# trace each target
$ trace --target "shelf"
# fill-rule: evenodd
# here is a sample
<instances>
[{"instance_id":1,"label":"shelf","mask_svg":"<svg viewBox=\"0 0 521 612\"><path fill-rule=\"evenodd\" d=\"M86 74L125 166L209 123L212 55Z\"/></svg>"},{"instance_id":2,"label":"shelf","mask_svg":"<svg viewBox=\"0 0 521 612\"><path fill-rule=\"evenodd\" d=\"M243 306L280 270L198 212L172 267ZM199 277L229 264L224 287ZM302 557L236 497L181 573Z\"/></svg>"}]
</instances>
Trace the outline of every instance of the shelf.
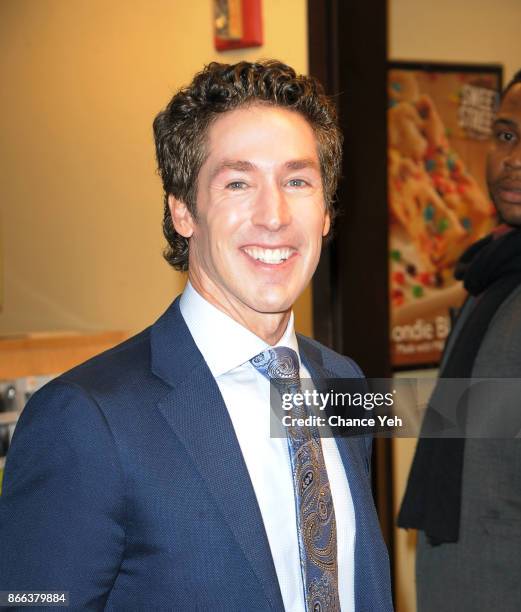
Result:
<instances>
[{"instance_id":1,"label":"shelf","mask_svg":"<svg viewBox=\"0 0 521 612\"><path fill-rule=\"evenodd\" d=\"M13 337L0 337L0 379L11 379L20 377L56 374L63 372L99 353L112 347L129 336L126 332L116 331L89 333L89 334L74 332L39 333Z\"/></svg>"},{"instance_id":2,"label":"shelf","mask_svg":"<svg viewBox=\"0 0 521 612\"><path fill-rule=\"evenodd\" d=\"M0 425L7 424L15 423L18 419L19 415L19 412L15 411L10 411L8 412L0 412Z\"/></svg>"}]
</instances>

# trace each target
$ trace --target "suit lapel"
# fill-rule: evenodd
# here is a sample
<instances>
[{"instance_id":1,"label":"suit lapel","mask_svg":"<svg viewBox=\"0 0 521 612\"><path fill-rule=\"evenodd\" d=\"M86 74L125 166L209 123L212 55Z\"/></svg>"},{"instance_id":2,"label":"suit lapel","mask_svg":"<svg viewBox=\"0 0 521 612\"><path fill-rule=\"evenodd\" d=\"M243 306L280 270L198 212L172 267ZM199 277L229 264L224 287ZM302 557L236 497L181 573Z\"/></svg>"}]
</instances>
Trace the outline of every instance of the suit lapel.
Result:
<instances>
[{"instance_id":1,"label":"suit lapel","mask_svg":"<svg viewBox=\"0 0 521 612\"><path fill-rule=\"evenodd\" d=\"M152 370L173 387L171 393L159 403L159 409L178 438L182 442L236 540L262 586L271 609L283 610L282 598L261 514L236 435L226 407L216 382L194 342L183 319L176 301L151 330L152 356Z\"/></svg>"}]
</instances>

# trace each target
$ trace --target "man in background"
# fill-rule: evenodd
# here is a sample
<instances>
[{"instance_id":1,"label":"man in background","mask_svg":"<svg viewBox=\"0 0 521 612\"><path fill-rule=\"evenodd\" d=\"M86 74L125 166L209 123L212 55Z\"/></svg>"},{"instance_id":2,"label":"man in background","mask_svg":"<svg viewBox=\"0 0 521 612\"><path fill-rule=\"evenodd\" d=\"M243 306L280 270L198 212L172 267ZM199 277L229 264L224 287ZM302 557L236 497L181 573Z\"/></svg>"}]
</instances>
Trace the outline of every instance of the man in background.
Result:
<instances>
[{"instance_id":1,"label":"man in background","mask_svg":"<svg viewBox=\"0 0 521 612\"><path fill-rule=\"evenodd\" d=\"M3 494L0 500L0 591L69 591L73 609L143 610L310 611L391 611L388 561L372 499L370 475L370 438L322 439L312 430L282 439L270 437L269 379L283 377L297 386L301 377L311 376L315 383L330 377L360 377L355 363L294 332L292 306L312 277L334 214L333 200L341 162L341 140L333 108L317 82L274 60L261 63L211 64L175 95L154 123L157 158L165 193L164 232L169 244L164 257L178 270L188 270L188 287L157 322L136 337L59 377L36 394L23 411L7 460Z\"/></svg>"},{"instance_id":2,"label":"man in background","mask_svg":"<svg viewBox=\"0 0 521 612\"><path fill-rule=\"evenodd\" d=\"M418 612L472 612L495 609L504 612L517 612L521 606L521 441L510 439L436 439L422 438L418 444L398 522L401 527L419 529L416 564ZM470 294L450 336L440 368L442 378L521 379L521 70L503 91L498 112L493 125L493 141L487 164L487 181L491 197L503 222L491 235L477 242L461 257L456 273ZM495 395L478 417L480 399L470 394L466 416L468 432L473 421L487 419L487 412L501 415L500 397ZM489 422L491 438L493 422ZM519 432L512 430L512 438Z\"/></svg>"}]
</instances>

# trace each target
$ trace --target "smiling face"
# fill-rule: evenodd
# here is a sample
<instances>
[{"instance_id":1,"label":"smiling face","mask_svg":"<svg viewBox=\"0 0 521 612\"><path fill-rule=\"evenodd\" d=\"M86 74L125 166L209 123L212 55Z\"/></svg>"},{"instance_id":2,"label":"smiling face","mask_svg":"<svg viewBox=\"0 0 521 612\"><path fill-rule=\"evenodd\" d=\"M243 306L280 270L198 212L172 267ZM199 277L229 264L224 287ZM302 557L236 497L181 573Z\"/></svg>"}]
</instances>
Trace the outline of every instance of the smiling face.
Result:
<instances>
[{"instance_id":1,"label":"smiling face","mask_svg":"<svg viewBox=\"0 0 521 612\"><path fill-rule=\"evenodd\" d=\"M259 336L273 344L284 331L292 305L309 282L318 263L323 237L329 231L329 218L325 208L316 138L311 127L300 114L283 108L265 105L253 105L224 113L210 127L207 140L207 157L198 176L197 205L197 219L193 218L183 203L170 196L170 206L175 229L182 235L189 238L189 277L193 286L202 296Z\"/></svg>"},{"instance_id":2,"label":"smiling face","mask_svg":"<svg viewBox=\"0 0 521 612\"><path fill-rule=\"evenodd\" d=\"M508 224L515 226L521 225L521 83L517 83L510 88L503 99L493 126L493 144L488 157L487 170L487 181L492 199L502 219Z\"/></svg>"}]
</instances>

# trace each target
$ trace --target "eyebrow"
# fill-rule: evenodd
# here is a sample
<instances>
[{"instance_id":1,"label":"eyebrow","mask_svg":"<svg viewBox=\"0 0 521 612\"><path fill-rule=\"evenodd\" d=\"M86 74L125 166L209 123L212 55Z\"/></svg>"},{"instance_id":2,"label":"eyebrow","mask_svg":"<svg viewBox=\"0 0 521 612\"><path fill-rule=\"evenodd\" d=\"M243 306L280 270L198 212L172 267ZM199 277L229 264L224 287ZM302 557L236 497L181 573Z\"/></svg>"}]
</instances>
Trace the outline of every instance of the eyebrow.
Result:
<instances>
[{"instance_id":1,"label":"eyebrow","mask_svg":"<svg viewBox=\"0 0 521 612\"><path fill-rule=\"evenodd\" d=\"M303 169L310 168L317 170L320 170L316 160L309 158L304 159L288 161L285 165L286 168L292 170L299 170Z\"/></svg>"},{"instance_id":2,"label":"eyebrow","mask_svg":"<svg viewBox=\"0 0 521 612\"><path fill-rule=\"evenodd\" d=\"M210 178L212 180L223 171L228 169L243 172L253 171L256 167L254 164L248 161L238 160L223 160L212 172Z\"/></svg>"},{"instance_id":3,"label":"eyebrow","mask_svg":"<svg viewBox=\"0 0 521 612\"><path fill-rule=\"evenodd\" d=\"M241 172L250 172L256 170L257 166L251 162L243 160L224 160L212 171L210 179L212 180L224 170L235 170ZM310 168L320 171L318 163L313 158L305 158L303 159L298 159L289 161L284 164L284 167L289 170L300 170Z\"/></svg>"},{"instance_id":4,"label":"eyebrow","mask_svg":"<svg viewBox=\"0 0 521 612\"><path fill-rule=\"evenodd\" d=\"M495 119L493 123L493 127L499 127L504 126L509 127L514 129L518 129L519 127L518 123L515 121L508 119L500 117L499 117Z\"/></svg>"}]
</instances>

